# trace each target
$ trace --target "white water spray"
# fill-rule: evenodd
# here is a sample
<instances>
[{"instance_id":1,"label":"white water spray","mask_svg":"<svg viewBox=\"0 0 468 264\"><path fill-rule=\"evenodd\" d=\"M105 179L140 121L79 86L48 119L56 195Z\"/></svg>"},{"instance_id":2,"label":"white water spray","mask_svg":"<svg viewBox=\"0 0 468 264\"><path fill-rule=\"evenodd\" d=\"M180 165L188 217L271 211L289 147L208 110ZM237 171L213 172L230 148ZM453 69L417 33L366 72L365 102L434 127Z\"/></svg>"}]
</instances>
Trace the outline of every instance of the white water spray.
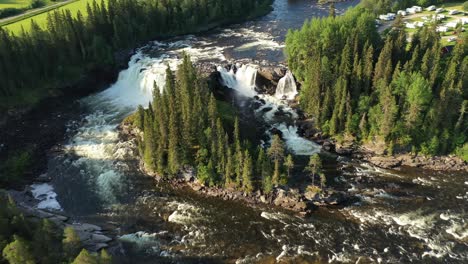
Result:
<instances>
[{"instance_id":1,"label":"white water spray","mask_svg":"<svg viewBox=\"0 0 468 264\"><path fill-rule=\"evenodd\" d=\"M291 72L287 71L286 75L279 80L276 90L275 95L278 99L286 99L290 100L294 99L297 94L297 86L294 78Z\"/></svg>"},{"instance_id":2,"label":"white water spray","mask_svg":"<svg viewBox=\"0 0 468 264\"><path fill-rule=\"evenodd\" d=\"M232 89L234 89L245 96L249 97L253 97L257 94L255 90L255 84L257 73L257 67L252 65L241 65L243 66L237 65L237 69L236 73L232 67L228 72L224 67L220 66L217 67L218 72L222 75L223 84Z\"/></svg>"}]
</instances>

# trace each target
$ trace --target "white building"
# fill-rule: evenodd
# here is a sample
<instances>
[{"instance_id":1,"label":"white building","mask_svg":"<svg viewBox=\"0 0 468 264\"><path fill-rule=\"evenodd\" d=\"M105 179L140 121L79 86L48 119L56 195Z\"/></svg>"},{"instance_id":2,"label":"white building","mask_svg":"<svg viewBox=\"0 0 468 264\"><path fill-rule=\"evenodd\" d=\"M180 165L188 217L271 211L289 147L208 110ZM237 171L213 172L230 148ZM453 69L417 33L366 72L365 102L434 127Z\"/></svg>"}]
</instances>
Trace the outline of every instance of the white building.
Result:
<instances>
[{"instance_id":1,"label":"white building","mask_svg":"<svg viewBox=\"0 0 468 264\"><path fill-rule=\"evenodd\" d=\"M425 23L423 22L417 22L415 23L417 27L423 27Z\"/></svg>"},{"instance_id":2,"label":"white building","mask_svg":"<svg viewBox=\"0 0 468 264\"><path fill-rule=\"evenodd\" d=\"M456 28L458 23L456 22L447 22L445 26L449 28Z\"/></svg>"},{"instance_id":3,"label":"white building","mask_svg":"<svg viewBox=\"0 0 468 264\"><path fill-rule=\"evenodd\" d=\"M392 13L390 13L383 15L379 15L379 19L382 20L388 21L393 20L396 18L396 14Z\"/></svg>"},{"instance_id":4,"label":"white building","mask_svg":"<svg viewBox=\"0 0 468 264\"><path fill-rule=\"evenodd\" d=\"M448 30L448 28L444 26L438 26L436 29L437 32L447 32Z\"/></svg>"},{"instance_id":5,"label":"white building","mask_svg":"<svg viewBox=\"0 0 468 264\"><path fill-rule=\"evenodd\" d=\"M422 7L418 6L414 6L412 7L417 13L422 12Z\"/></svg>"},{"instance_id":6,"label":"white building","mask_svg":"<svg viewBox=\"0 0 468 264\"><path fill-rule=\"evenodd\" d=\"M463 17L460 19L460 23L463 25L468 24L468 17Z\"/></svg>"},{"instance_id":7,"label":"white building","mask_svg":"<svg viewBox=\"0 0 468 264\"><path fill-rule=\"evenodd\" d=\"M432 11L436 10L436 7L433 5L430 6L425 9L428 11Z\"/></svg>"},{"instance_id":8,"label":"white building","mask_svg":"<svg viewBox=\"0 0 468 264\"><path fill-rule=\"evenodd\" d=\"M415 29L416 27L417 26L413 23L406 23L405 26L406 28Z\"/></svg>"},{"instance_id":9,"label":"white building","mask_svg":"<svg viewBox=\"0 0 468 264\"><path fill-rule=\"evenodd\" d=\"M413 8L406 8L407 9L405 11L409 14L415 14L416 12L417 11Z\"/></svg>"},{"instance_id":10,"label":"white building","mask_svg":"<svg viewBox=\"0 0 468 264\"><path fill-rule=\"evenodd\" d=\"M450 10L449 13L449 15L455 15L459 13L459 11L457 10Z\"/></svg>"},{"instance_id":11,"label":"white building","mask_svg":"<svg viewBox=\"0 0 468 264\"><path fill-rule=\"evenodd\" d=\"M442 8L437 8L435 12L438 13L439 13L446 11Z\"/></svg>"},{"instance_id":12,"label":"white building","mask_svg":"<svg viewBox=\"0 0 468 264\"><path fill-rule=\"evenodd\" d=\"M407 12L403 10L398 10L397 13L398 15L405 16L407 15Z\"/></svg>"}]
</instances>

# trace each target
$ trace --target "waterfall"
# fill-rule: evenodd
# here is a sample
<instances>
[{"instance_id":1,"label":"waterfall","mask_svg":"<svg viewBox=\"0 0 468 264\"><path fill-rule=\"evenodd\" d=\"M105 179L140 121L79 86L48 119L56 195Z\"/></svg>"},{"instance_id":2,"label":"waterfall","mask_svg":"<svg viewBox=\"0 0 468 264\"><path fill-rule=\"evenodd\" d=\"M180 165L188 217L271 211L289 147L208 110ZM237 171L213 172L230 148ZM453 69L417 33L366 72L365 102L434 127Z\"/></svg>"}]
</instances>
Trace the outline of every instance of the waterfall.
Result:
<instances>
[{"instance_id":1,"label":"waterfall","mask_svg":"<svg viewBox=\"0 0 468 264\"><path fill-rule=\"evenodd\" d=\"M286 75L279 80L276 90L275 95L278 99L285 99L292 100L297 94L297 86L294 77L290 71L287 71Z\"/></svg>"},{"instance_id":2,"label":"waterfall","mask_svg":"<svg viewBox=\"0 0 468 264\"><path fill-rule=\"evenodd\" d=\"M290 150L294 152L295 155L304 155L308 156L320 152L321 147L317 144L298 135L297 131L299 127L295 126L288 126L283 123L274 126L282 132L283 139L284 139L286 144Z\"/></svg>"},{"instance_id":3,"label":"waterfall","mask_svg":"<svg viewBox=\"0 0 468 264\"><path fill-rule=\"evenodd\" d=\"M152 99L155 82L161 92L165 85L166 69L168 64L174 71L180 63L180 60L176 58L170 58L163 56L156 58L152 58L145 56L139 52L132 57L129 63L129 67L120 73L117 82L108 89L103 91L101 95L111 101L114 105L119 106L135 107L139 105L147 106Z\"/></svg>"},{"instance_id":4,"label":"waterfall","mask_svg":"<svg viewBox=\"0 0 468 264\"><path fill-rule=\"evenodd\" d=\"M222 79L224 85L232 89L236 90L242 94L248 97L252 97L257 94L255 90L255 85L257 73L257 67L252 65L244 65L237 67L235 74L233 67L228 72L224 67L220 66L217 67L218 72L220 72Z\"/></svg>"}]
</instances>

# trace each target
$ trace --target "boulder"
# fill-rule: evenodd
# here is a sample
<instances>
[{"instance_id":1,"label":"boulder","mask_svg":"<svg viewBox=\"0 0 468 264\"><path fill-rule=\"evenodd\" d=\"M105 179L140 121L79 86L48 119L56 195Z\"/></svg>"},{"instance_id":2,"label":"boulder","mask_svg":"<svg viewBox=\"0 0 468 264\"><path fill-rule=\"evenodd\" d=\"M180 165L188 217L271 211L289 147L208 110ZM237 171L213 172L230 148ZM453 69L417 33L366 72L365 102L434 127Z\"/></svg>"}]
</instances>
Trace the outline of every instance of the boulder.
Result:
<instances>
[{"instance_id":1,"label":"boulder","mask_svg":"<svg viewBox=\"0 0 468 264\"><path fill-rule=\"evenodd\" d=\"M275 66L277 67L267 66L262 66L264 67L259 67L258 72L259 75L268 80L272 81L277 82L283 77L286 75L287 69L284 67L279 66L281 67Z\"/></svg>"},{"instance_id":2,"label":"boulder","mask_svg":"<svg viewBox=\"0 0 468 264\"><path fill-rule=\"evenodd\" d=\"M112 238L106 236L101 234L92 234L90 238L90 240L94 243L92 244L97 244L106 243L112 241Z\"/></svg>"},{"instance_id":3,"label":"boulder","mask_svg":"<svg viewBox=\"0 0 468 264\"><path fill-rule=\"evenodd\" d=\"M369 162L379 167L389 169L398 167L402 164L402 160L398 159L394 157L390 157L374 156L369 159Z\"/></svg>"}]
</instances>

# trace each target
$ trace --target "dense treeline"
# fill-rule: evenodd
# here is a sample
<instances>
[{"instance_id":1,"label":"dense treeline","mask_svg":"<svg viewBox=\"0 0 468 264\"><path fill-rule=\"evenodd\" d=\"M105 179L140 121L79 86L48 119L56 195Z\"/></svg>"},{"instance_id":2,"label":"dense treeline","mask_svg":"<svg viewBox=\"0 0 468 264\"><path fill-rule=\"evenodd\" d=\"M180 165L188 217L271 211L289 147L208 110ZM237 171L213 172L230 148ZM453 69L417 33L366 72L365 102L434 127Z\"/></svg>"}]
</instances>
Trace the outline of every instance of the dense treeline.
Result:
<instances>
[{"instance_id":1,"label":"dense treeline","mask_svg":"<svg viewBox=\"0 0 468 264\"><path fill-rule=\"evenodd\" d=\"M343 17L316 19L305 23L302 29L288 33L286 49L289 66L303 84L300 99L301 105L308 115L313 116L324 133L339 139L345 136L354 138L366 143L386 143L388 153L395 151L409 151L430 154L448 153L461 146L467 141L468 129L468 120L465 114L468 103L468 52L467 39L460 40L450 53L442 46L439 35L436 31L436 25L425 27L414 34L409 43L401 19L397 19L391 31L381 39L375 27L374 16L361 8L350 9Z\"/></svg>"},{"instance_id":2,"label":"dense treeline","mask_svg":"<svg viewBox=\"0 0 468 264\"><path fill-rule=\"evenodd\" d=\"M271 191L274 185L285 184L290 170L294 165L291 155L286 156L284 144L278 136L274 137L270 146L266 151L261 147L255 148L248 142L241 138L238 119L227 119L218 112L218 102L210 91L205 81L199 79L196 69L191 62L188 56L185 56L183 62L174 75L169 67L166 73L166 83L162 93L158 92L159 88L155 87L154 97L148 108L139 107L137 113L131 116L130 121L144 133L139 145L140 153L143 159L147 170L172 177L189 168L196 168L197 179L206 185L215 186L223 186L241 189L249 193L259 188L267 193Z\"/></svg>"},{"instance_id":3,"label":"dense treeline","mask_svg":"<svg viewBox=\"0 0 468 264\"><path fill-rule=\"evenodd\" d=\"M109 264L112 262L111 258L105 250L102 250L99 255L91 254L82 248L80 239L74 229L69 227L63 231L50 221L46 219L38 222L25 217L17 207L12 198L1 193L0 195L0 263L19 264L32 264L36 263L47 264L64 263L85 264Z\"/></svg>"},{"instance_id":4,"label":"dense treeline","mask_svg":"<svg viewBox=\"0 0 468 264\"><path fill-rule=\"evenodd\" d=\"M1 104L20 102L32 102L47 95L53 89L73 84L85 74L95 69L105 69L114 66L114 53L120 50L133 47L139 43L161 37L192 32L223 23L231 22L257 15L270 9L271 0L158 0L135 1L131 0L110 0L106 3L101 0L100 5L96 2L87 6L87 17L80 12L75 16L68 10L62 12L56 11L47 17L47 28L43 29L33 22L30 32L25 31L15 35L0 28L0 86Z\"/></svg>"},{"instance_id":5,"label":"dense treeline","mask_svg":"<svg viewBox=\"0 0 468 264\"><path fill-rule=\"evenodd\" d=\"M369 10L375 14L381 14L392 11L395 12L398 10L404 10L409 7L416 5L420 6L424 8L433 5L442 5L448 2L455 2L457 1L437 0L363 0L360 4L364 7Z\"/></svg>"}]
</instances>

